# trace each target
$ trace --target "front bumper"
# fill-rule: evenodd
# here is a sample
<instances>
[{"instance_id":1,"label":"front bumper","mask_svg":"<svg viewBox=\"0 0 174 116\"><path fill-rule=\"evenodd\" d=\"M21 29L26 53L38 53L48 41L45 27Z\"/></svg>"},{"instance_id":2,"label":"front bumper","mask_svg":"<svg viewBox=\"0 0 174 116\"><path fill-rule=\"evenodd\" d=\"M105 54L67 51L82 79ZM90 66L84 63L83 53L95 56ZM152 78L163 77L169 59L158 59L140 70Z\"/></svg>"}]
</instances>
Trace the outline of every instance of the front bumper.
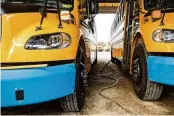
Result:
<instances>
[{"instance_id":1,"label":"front bumper","mask_svg":"<svg viewBox=\"0 0 174 116\"><path fill-rule=\"evenodd\" d=\"M1 70L1 107L18 106L33 104L44 102L60 98L68 95L73 93L74 92L75 82L75 74L76 76L75 68L75 64L71 63L72 64L67 64L55 66L46 67L38 68L23 69L9 70ZM19 96L20 98L23 90L23 100L17 100L17 96L16 95L18 91L19 93L18 98Z\"/></svg>"},{"instance_id":2,"label":"front bumper","mask_svg":"<svg viewBox=\"0 0 174 116\"><path fill-rule=\"evenodd\" d=\"M163 84L171 85L174 86L174 57L158 56L148 56L147 67L148 65L148 76L150 81L151 79L151 81Z\"/></svg>"}]
</instances>

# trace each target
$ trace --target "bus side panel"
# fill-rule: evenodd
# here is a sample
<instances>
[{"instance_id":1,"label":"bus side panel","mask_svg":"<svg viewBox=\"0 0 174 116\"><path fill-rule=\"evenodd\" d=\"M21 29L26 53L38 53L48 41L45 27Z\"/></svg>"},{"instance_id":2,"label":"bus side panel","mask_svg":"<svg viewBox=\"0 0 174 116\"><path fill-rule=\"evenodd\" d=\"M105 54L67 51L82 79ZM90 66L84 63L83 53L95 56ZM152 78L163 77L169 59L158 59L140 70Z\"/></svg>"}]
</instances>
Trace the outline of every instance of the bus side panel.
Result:
<instances>
[{"instance_id":1,"label":"bus side panel","mask_svg":"<svg viewBox=\"0 0 174 116\"><path fill-rule=\"evenodd\" d=\"M125 20L123 20L118 26L115 30L111 38L112 52L113 50L112 55L112 56L117 58L122 59L123 57L123 45L124 31Z\"/></svg>"},{"instance_id":2,"label":"bus side panel","mask_svg":"<svg viewBox=\"0 0 174 116\"><path fill-rule=\"evenodd\" d=\"M46 19L45 17L43 25L44 29L45 30L39 31L35 31L35 27L39 25L40 14L38 13L22 13L20 14L11 14L3 15L2 18L2 31L3 31L2 35L2 39L0 43L2 52L1 62L4 63L10 63L31 62L42 62L53 61L70 60L75 59L79 41L80 36L79 38L80 32L79 27L73 24L67 24L63 22L62 23L64 28L63 29L58 29L56 25L58 24L57 17L57 15L55 14L48 13ZM31 50L25 49L25 46L28 40L34 35L43 35L48 33L49 31L49 34L54 34L58 32L62 32L62 31L70 35L71 39L71 44L69 47L62 49L55 49L49 50L39 49ZM24 23L20 24L20 20L26 18ZM33 18L32 17L38 18L37 19L37 20ZM38 56L40 57L36 57L36 55Z\"/></svg>"},{"instance_id":3,"label":"bus side panel","mask_svg":"<svg viewBox=\"0 0 174 116\"><path fill-rule=\"evenodd\" d=\"M126 1L122 1L122 3L120 3L120 8L118 8L119 13L116 14L116 17L113 24L112 28L114 28L114 27L115 26L115 28L115 29L112 30L111 40L110 43L112 47L112 57L114 57L120 60L123 60L124 46L125 37L126 33L126 19L127 9L127 5ZM116 26L114 24L114 23L116 24L118 21L118 25L116 25ZM121 20L120 17L120 15L121 16ZM119 18L117 18L118 16ZM125 14L122 14L123 13Z\"/></svg>"}]
</instances>

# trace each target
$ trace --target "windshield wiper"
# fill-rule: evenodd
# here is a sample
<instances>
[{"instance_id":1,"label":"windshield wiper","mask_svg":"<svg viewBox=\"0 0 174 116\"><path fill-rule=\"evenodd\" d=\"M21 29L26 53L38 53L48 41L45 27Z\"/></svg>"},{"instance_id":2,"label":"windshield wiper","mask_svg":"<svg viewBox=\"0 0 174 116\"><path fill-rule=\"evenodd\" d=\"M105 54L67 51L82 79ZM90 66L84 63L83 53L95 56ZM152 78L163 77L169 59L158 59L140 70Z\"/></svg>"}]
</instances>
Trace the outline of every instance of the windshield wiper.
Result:
<instances>
[{"instance_id":1,"label":"windshield wiper","mask_svg":"<svg viewBox=\"0 0 174 116\"><path fill-rule=\"evenodd\" d=\"M164 22L165 15L167 10L168 4L168 0L166 0L166 4L163 15L160 25L160 26L164 26L165 25Z\"/></svg>"},{"instance_id":2,"label":"windshield wiper","mask_svg":"<svg viewBox=\"0 0 174 116\"><path fill-rule=\"evenodd\" d=\"M58 13L59 23L58 28L63 28L61 18L60 9L59 4L59 0L56 0Z\"/></svg>"},{"instance_id":3,"label":"windshield wiper","mask_svg":"<svg viewBox=\"0 0 174 116\"><path fill-rule=\"evenodd\" d=\"M42 25L44 17L46 17L46 9L48 1L49 0L46 0L45 3L43 10L41 10L41 14L42 16L40 22L40 26L37 26L35 30L38 31L38 30L42 30Z\"/></svg>"}]
</instances>

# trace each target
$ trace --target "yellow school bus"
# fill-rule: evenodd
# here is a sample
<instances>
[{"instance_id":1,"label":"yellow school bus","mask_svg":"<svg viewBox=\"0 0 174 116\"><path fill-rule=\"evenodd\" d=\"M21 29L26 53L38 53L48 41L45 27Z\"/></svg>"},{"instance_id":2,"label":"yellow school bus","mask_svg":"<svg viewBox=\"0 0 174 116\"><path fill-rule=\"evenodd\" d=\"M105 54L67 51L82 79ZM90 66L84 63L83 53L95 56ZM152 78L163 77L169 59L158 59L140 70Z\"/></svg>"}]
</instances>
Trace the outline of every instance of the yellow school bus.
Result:
<instances>
[{"instance_id":1,"label":"yellow school bus","mask_svg":"<svg viewBox=\"0 0 174 116\"><path fill-rule=\"evenodd\" d=\"M121 0L120 5L117 10L115 18L112 26L111 37L110 43L112 46L111 58L113 62L117 61L121 61L122 68L125 72L129 72L132 75L134 88L137 95L141 100L158 100L162 93L164 84L174 86L174 20L173 22L174 14L174 0Z\"/></svg>"},{"instance_id":2,"label":"yellow school bus","mask_svg":"<svg viewBox=\"0 0 174 116\"><path fill-rule=\"evenodd\" d=\"M24 0L1 0L1 26L2 28L1 33L2 35L0 40L1 60L1 107L21 106L39 103L57 99L60 99L60 104L64 111L80 111L84 103L84 88L86 83L87 75L91 68L91 65L96 62L97 51L91 50L91 47L97 46L95 22L94 18L98 10L98 3L94 0Z\"/></svg>"}]
</instances>

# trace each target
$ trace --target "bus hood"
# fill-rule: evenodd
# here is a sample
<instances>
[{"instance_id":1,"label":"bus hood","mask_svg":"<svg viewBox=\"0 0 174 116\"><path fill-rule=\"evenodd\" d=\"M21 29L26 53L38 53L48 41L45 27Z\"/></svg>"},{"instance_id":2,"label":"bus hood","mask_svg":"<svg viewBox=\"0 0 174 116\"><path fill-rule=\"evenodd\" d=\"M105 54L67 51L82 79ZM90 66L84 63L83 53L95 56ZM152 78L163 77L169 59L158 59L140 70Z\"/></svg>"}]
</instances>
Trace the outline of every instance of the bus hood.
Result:
<instances>
[{"instance_id":1,"label":"bus hood","mask_svg":"<svg viewBox=\"0 0 174 116\"><path fill-rule=\"evenodd\" d=\"M164 24L166 25L160 25L162 19L156 21L152 21L151 16L148 17L148 21L146 22L144 22L143 26L141 28L142 35L144 39L144 42L146 46L147 51L152 53L159 52L164 53L168 52L169 53L173 53L174 51L174 43L172 42L173 43L163 42L158 42L153 39L153 35L154 31L159 30L165 29L170 30L174 30L174 25L173 21L174 17L174 12L169 12L169 13L167 12L164 19Z\"/></svg>"},{"instance_id":2,"label":"bus hood","mask_svg":"<svg viewBox=\"0 0 174 116\"><path fill-rule=\"evenodd\" d=\"M36 27L40 25L40 21L41 17L40 13L36 13L32 12L34 13L17 13L3 14L2 17L2 38L0 42L0 48L2 52L1 61L2 62L25 62L46 61L51 61L68 59L72 59L76 56L73 54L69 54L65 56L56 56L53 54L58 53L56 54L68 53L72 53L72 50L75 50L76 48L69 47L68 49L64 49L58 50L60 49L52 50L46 50L48 51L40 50L26 50L24 47L26 43L29 39L30 38L35 35L48 34L60 32L64 32L70 34L72 39L75 38L79 38L78 35L80 35L78 31L77 26L73 24L67 24L63 22L62 23L64 28L62 29L56 28L59 23L59 21L57 17L57 14L53 13L48 13L46 19L45 17L42 26L42 30L35 31ZM78 40L74 39L72 45L74 47ZM39 55L41 57L34 57L35 55Z\"/></svg>"}]
</instances>

